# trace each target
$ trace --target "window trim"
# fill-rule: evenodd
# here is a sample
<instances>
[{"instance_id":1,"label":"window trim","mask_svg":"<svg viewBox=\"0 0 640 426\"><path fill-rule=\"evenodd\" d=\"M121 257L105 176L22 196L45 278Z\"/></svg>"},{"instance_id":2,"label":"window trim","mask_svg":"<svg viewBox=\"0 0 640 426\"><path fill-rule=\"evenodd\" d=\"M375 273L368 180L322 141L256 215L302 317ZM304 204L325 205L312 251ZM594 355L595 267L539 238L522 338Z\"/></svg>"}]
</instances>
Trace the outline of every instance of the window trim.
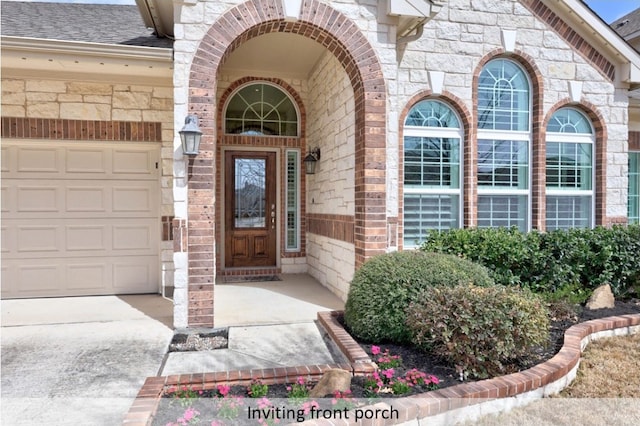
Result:
<instances>
[{"instance_id":1,"label":"window trim","mask_svg":"<svg viewBox=\"0 0 640 426\"><path fill-rule=\"evenodd\" d=\"M401 143L402 149L402 198L403 212L402 216L403 232L402 244L404 249L413 249L419 247L419 244L409 243L406 239L406 232L405 219L407 212L405 200L405 195L458 195L458 200L457 219L458 227L453 229L464 228L464 178L465 158L464 154L465 132L463 121L455 107L445 99L428 97L420 99L416 102L408 109L407 116L403 121L404 123L411 112L416 106L422 102L428 101L439 102L448 108L455 116L459 123L459 127L455 128L433 127L409 125L403 125L403 131ZM406 163L405 158L405 137L423 137L458 139L458 188L414 186L405 184Z\"/></svg>"},{"instance_id":2,"label":"window trim","mask_svg":"<svg viewBox=\"0 0 640 426\"><path fill-rule=\"evenodd\" d=\"M589 229L596 227L596 179L597 153L596 134L592 120L585 112L577 108L570 106L564 106L555 110L548 119L551 120L555 114L564 109L571 109L576 111L586 119L590 127L591 134L579 133L545 132L545 159L543 173L547 174L547 164L546 160L548 143L571 144L590 144L591 148L591 190L566 189L550 188L545 184L545 213L544 222L545 230L547 230L547 196L553 196L557 197L564 196L574 196L591 197L590 208Z\"/></svg>"},{"instance_id":3,"label":"window trim","mask_svg":"<svg viewBox=\"0 0 640 426\"><path fill-rule=\"evenodd\" d=\"M300 218L301 212L301 174L300 176L301 166L301 149L285 149L285 203L284 207L285 211L284 230L285 228L285 252L299 252L301 249L301 216ZM296 241L294 246L289 246L288 232L289 232L288 222L289 204L289 181L288 177L289 157L292 153L294 157L292 160L295 167L295 175L294 179L296 183L295 194L296 201L295 212L296 218L295 222Z\"/></svg>"},{"instance_id":4,"label":"window trim","mask_svg":"<svg viewBox=\"0 0 640 426\"><path fill-rule=\"evenodd\" d=\"M478 74L477 84L474 88L476 100L478 98L480 86L480 76L487 66L494 61L502 60L509 61L516 65L525 77L528 87L528 117L529 119L527 131L517 130L485 129L481 128L479 124L479 105L476 105L475 111L476 115L476 141L475 148L476 162L475 166L476 180L476 196L497 195L507 196L510 195L527 195L526 220L525 232L531 231L533 219L532 209L533 203L533 129L533 99L534 95L533 90L534 86L528 71L520 62L504 57L496 57L489 60L483 65ZM484 186L477 181L479 163L478 162L478 149L480 140L492 140L515 141L527 142L527 158L528 176L527 189L499 188ZM479 221L479 213L477 207L476 210L476 225ZM479 203L476 201L476 208Z\"/></svg>"},{"instance_id":5,"label":"window trim","mask_svg":"<svg viewBox=\"0 0 640 426\"><path fill-rule=\"evenodd\" d=\"M252 80L235 88L227 97L222 108L222 115L221 119L222 123L222 133L225 135L243 135L236 133L227 133L227 109L230 103L240 91L249 86L256 85L265 85L273 87L277 89L285 95L289 99L293 106L295 111L297 124L296 129L296 135L259 135L260 137L281 138L301 138L301 112L298 104L292 95L282 86L270 81L264 80Z\"/></svg>"}]
</instances>

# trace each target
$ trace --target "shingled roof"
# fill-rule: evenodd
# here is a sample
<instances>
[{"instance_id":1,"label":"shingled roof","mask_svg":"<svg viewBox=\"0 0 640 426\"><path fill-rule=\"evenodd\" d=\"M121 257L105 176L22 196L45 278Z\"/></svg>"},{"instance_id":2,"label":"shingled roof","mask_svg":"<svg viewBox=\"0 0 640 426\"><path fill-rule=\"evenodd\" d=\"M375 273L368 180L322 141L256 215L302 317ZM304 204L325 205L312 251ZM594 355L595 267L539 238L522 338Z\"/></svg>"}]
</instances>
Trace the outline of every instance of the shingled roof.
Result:
<instances>
[{"instance_id":1,"label":"shingled roof","mask_svg":"<svg viewBox=\"0 0 640 426\"><path fill-rule=\"evenodd\" d=\"M156 37L151 29L146 28L141 17L137 6L130 5L25 2L3 1L0 3L1 11L1 35L8 36L39 38L53 40L73 41L167 48L172 48L172 40Z\"/></svg>"},{"instance_id":2,"label":"shingled roof","mask_svg":"<svg viewBox=\"0 0 640 426\"><path fill-rule=\"evenodd\" d=\"M639 30L640 30L640 8L639 8L611 23L611 28L615 31L621 36L626 39L631 35Z\"/></svg>"}]
</instances>

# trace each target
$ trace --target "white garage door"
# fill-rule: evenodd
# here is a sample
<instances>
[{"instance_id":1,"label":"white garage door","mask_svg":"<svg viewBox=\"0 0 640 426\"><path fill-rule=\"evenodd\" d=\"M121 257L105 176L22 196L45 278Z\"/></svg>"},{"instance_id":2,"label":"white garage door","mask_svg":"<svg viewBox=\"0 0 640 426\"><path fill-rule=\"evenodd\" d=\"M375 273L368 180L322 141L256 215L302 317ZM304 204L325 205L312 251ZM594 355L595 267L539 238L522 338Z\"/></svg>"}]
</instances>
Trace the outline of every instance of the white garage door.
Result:
<instances>
[{"instance_id":1,"label":"white garage door","mask_svg":"<svg viewBox=\"0 0 640 426\"><path fill-rule=\"evenodd\" d=\"M53 141L6 141L2 141L2 239L2 298L145 293L158 291L159 215L158 146L150 144L88 144Z\"/></svg>"}]
</instances>

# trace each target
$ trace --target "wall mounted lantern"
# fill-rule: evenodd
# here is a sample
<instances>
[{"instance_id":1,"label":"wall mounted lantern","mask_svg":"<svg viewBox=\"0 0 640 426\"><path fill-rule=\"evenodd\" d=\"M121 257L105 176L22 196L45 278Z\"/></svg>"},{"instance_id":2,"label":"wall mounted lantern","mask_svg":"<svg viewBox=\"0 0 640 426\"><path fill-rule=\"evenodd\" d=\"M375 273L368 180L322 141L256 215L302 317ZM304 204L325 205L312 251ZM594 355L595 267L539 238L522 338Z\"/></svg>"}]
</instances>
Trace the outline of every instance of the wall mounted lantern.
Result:
<instances>
[{"instance_id":1,"label":"wall mounted lantern","mask_svg":"<svg viewBox=\"0 0 640 426\"><path fill-rule=\"evenodd\" d=\"M310 151L304 159L305 168L306 174L315 174L316 164L321 157L320 148L316 147Z\"/></svg>"},{"instance_id":2,"label":"wall mounted lantern","mask_svg":"<svg viewBox=\"0 0 640 426\"><path fill-rule=\"evenodd\" d=\"M183 154L188 155L197 155L199 152L199 148L202 132L198 126L198 119L196 115L186 115L184 127L179 132L181 138Z\"/></svg>"}]
</instances>

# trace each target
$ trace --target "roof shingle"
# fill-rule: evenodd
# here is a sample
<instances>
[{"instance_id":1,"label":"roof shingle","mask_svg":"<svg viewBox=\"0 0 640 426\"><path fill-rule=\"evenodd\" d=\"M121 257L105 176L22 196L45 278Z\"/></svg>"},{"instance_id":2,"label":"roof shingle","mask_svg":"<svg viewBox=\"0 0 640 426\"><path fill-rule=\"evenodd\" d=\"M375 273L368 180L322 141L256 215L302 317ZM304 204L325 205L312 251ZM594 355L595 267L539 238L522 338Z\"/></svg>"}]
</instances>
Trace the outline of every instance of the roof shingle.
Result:
<instances>
[{"instance_id":1,"label":"roof shingle","mask_svg":"<svg viewBox=\"0 0 640 426\"><path fill-rule=\"evenodd\" d=\"M156 37L151 29L146 29L137 7L130 5L24 2L3 1L0 3L1 11L1 35L6 36L27 37L57 40L87 42L167 48L172 48L172 40Z\"/></svg>"}]
</instances>

